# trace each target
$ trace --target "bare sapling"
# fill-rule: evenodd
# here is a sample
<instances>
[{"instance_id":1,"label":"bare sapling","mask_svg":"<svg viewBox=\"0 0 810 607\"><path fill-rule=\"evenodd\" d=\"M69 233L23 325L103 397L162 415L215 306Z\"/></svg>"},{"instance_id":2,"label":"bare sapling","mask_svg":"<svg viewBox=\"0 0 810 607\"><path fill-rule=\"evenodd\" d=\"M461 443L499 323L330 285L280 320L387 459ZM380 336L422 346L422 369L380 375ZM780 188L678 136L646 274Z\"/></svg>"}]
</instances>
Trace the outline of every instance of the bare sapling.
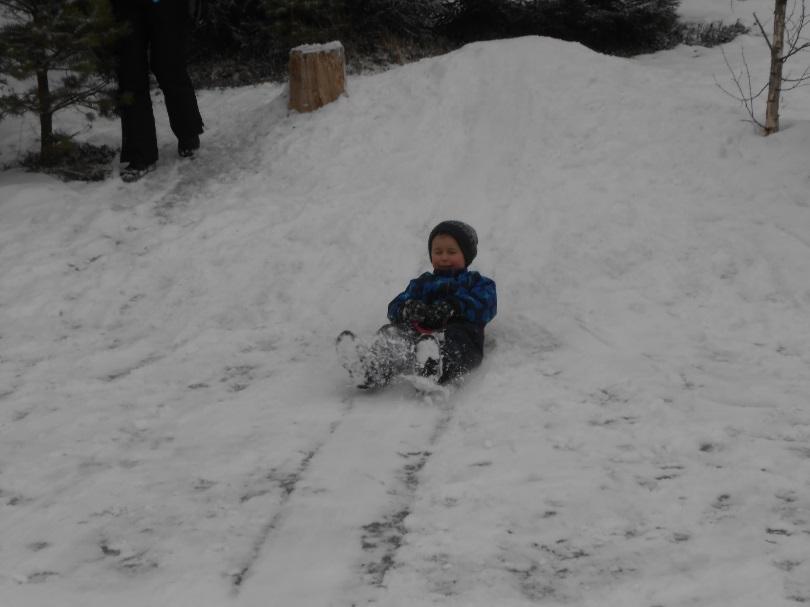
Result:
<instances>
[{"instance_id":1,"label":"bare sapling","mask_svg":"<svg viewBox=\"0 0 810 607\"><path fill-rule=\"evenodd\" d=\"M797 76L786 75L784 67L787 61L810 46L804 35L804 29L808 22L805 0L795 3L789 15L787 11L787 0L774 0L774 18L772 35L769 37L759 17L754 13L754 20L769 49L770 55L770 67L768 80L760 86L755 85L745 53L741 50L742 68L736 72L724 51L723 56L737 92L731 92L722 85L717 83L722 90L743 104L751 122L757 126L765 136L778 132L780 124L780 103L783 92L792 90L810 82L810 67ZM767 90L765 118L764 122L757 118L755 103Z\"/></svg>"}]
</instances>

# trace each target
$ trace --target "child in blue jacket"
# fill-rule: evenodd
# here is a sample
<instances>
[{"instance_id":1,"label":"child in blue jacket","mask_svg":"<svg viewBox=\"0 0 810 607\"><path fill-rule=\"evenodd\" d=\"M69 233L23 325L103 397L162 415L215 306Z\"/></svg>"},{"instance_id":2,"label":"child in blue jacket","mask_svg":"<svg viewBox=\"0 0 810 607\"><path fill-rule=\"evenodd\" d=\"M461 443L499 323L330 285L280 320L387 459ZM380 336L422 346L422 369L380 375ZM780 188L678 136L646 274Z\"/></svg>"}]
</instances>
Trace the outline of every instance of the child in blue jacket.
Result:
<instances>
[{"instance_id":1,"label":"child in blue jacket","mask_svg":"<svg viewBox=\"0 0 810 607\"><path fill-rule=\"evenodd\" d=\"M406 289L388 304L388 320L392 323L381 328L370 345L366 346L357 342L351 332L345 331L338 339L338 353L344 366L360 389L382 387L397 375L417 374L441 384L457 379L477 367L483 359L484 326L495 317L497 310L496 287L494 281L468 268L477 253L478 238L474 228L460 221L451 220L439 223L431 232L428 239L428 249L433 269L410 281Z\"/></svg>"}]
</instances>

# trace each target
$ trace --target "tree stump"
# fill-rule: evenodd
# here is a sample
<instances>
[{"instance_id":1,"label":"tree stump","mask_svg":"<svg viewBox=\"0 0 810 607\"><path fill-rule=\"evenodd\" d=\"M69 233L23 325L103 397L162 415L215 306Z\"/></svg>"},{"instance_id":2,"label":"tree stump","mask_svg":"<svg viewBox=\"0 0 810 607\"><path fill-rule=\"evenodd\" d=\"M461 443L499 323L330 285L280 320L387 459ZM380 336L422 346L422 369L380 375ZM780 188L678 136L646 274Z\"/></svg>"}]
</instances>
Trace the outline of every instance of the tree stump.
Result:
<instances>
[{"instance_id":1,"label":"tree stump","mask_svg":"<svg viewBox=\"0 0 810 607\"><path fill-rule=\"evenodd\" d=\"M343 45L337 41L326 44L297 46L290 51L289 70L289 108L301 112L311 112L333 101L345 92L345 59Z\"/></svg>"}]
</instances>

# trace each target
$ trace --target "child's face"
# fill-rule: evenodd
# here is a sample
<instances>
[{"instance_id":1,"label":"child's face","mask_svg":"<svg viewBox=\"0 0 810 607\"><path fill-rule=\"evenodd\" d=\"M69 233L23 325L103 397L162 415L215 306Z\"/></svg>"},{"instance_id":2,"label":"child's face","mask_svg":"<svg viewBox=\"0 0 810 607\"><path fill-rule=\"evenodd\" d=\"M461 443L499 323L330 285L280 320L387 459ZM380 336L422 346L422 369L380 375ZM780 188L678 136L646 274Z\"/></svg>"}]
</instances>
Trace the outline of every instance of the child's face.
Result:
<instances>
[{"instance_id":1,"label":"child's face","mask_svg":"<svg viewBox=\"0 0 810 607\"><path fill-rule=\"evenodd\" d=\"M466 268L463 254L455 238L447 234L438 234L433 238L431 249L431 260L434 270L458 270Z\"/></svg>"}]
</instances>

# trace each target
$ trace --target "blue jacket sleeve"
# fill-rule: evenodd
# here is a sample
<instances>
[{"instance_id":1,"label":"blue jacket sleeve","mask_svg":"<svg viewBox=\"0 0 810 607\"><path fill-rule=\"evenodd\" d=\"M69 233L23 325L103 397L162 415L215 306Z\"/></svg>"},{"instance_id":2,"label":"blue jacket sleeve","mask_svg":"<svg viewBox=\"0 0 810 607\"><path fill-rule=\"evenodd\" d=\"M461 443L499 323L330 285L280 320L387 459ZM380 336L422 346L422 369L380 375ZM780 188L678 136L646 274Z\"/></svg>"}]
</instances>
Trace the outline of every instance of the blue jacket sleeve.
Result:
<instances>
[{"instance_id":1,"label":"blue jacket sleeve","mask_svg":"<svg viewBox=\"0 0 810 607\"><path fill-rule=\"evenodd\" d=\"M470 272L466 280L460 283L449 299L456 305L458 315L466 321L483 326L492 320L497 313L497 296L495 282L491 279L474 272Z\"/></svg>"}]
</instances>

